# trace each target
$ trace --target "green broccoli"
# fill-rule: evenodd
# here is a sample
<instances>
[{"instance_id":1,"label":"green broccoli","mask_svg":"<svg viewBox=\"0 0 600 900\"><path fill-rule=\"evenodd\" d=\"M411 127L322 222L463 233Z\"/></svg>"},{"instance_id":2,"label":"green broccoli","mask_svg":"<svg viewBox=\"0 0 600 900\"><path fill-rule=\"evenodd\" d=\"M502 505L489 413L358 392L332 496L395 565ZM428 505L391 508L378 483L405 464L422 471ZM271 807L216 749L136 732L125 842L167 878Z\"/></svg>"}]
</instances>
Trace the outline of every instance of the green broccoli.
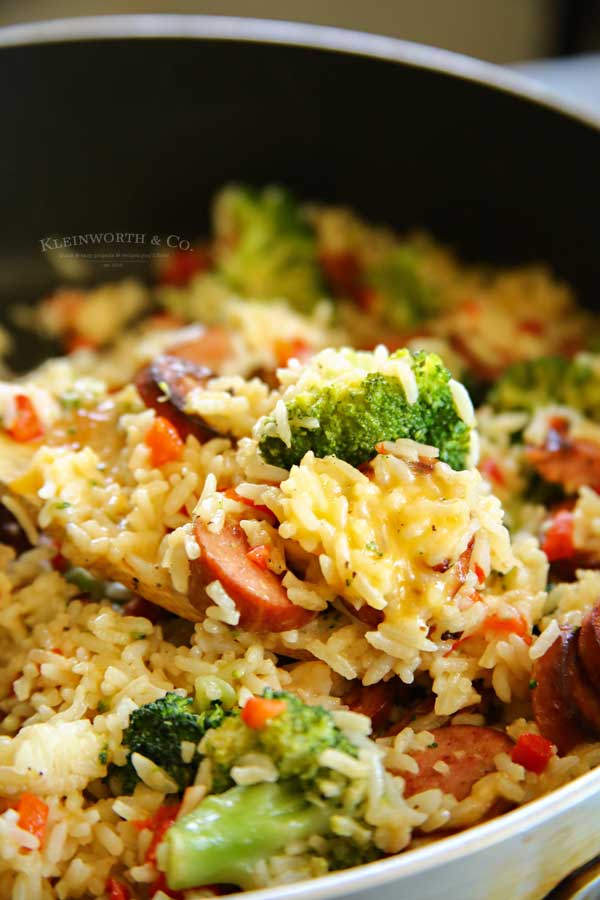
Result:
<instances>
[{"instance_id":1,"label":"green broccoli","mask_svg":"<svg viewBox=\"0 0 600 900\"><path fill-rule=\"evenodd\" d=\"M436 354L402 349L391 355L390 360L404 359L411 365L419 395L413 404L408 401L401 381L395 375L373 372L357 382L336 381L335 376L316 381L300 392L293 392L289 401L283 396L291 429L291 446L287 446L276 433L274 417L267 417L258 424L260 453L266 462L288 469L299 463L307 451L312 450L318 458L333 455L355 466L370 460L376 453L375 446L378 442L407 438L439 448L441 460L457 470L464 469L469 461L471 442L471 428L461 417L457 409L451 387L451 375ZM311 361L318 372L320 354ZM311 427L302 426L302 419L310 420Z\"/></svg>"},{"instance_id":2,"label":"green broccoli","mask_svg":"<svg viewBox=\"0 0 600 900\"><path fill-rule=\"evenodd\" d=\"M243 187L232 186L221 192L216 199L214 216L217 245L217 262L221 274L232 288L244 295L257 299L285 299L300 311L307 312L324 296L324 287L317 260L316 241L313 230L293 198L289 193L278 187L268 187L259 192Z\"/></svg>"},{"instance_id":3,"label":"green broccoli","mask_svg":"<svg viewBox=\"0 0 600 900\"><path fill-rule=\"evenodd\" d=\"M487 400L496 411L519 410L531 412L543 405L558 404L572 407L593 420L600 420L600 356L581 355L570 361L561 357L542 357L517 363L509 368L489 392Z\"/></svg>"},{"instance_id":4,"label":"green broccoli","mask_svg":"<svg viewBox=\"0 0 600 900\"><path fill-rule=\"evenodd\" d=\"M426 318L434 314L438 307L438 298L435 288L427 279L421 269L418 251L409 245L403 245L396 248L368 273L368 283L375 291L378 302L378 310L381 317L387 324L401 331L409 330Z\"/></svg>"},{"instance_id":5,"label":"green broccoli","mask_svg":"<svg viewBox=\"0 0 600 900\"><path fill-rule=\"evenodd\" d=\"M337 727L331 713L320 707L311 707L289 693L266 690L265 698L285 701L285 708L258 727L249 727L242 716L226 719L216 728L207 732L201 743L201 752L213 762L214 789L234 784L229 771L234 766L243 764L246 753L267 754L277 769L277 782L233 786L222 792L211 795L169 829L159 851L159 864L165 869L169 887L176 890L209 883L233 883L245 889L256 886L254 870L257 863L284 849L292 841L318 835L331 839L330 866L343 867L380 856L361 818L361 810L365 791L351 790L358 782L320 765L320 754L330 748L356 758L359 750ZM336 814L356 820L359 837L336 834Z\"/></svg>"},{"instance_id":6,"label":"green broccoli","mask_svg":"<svg viewBox=\"0 0 600 900\"><path fill-rule=\"evenodd\" d=\"M235 884L246 890L254 887L252 870L258 862L281 850L292 840L303 839L322 833L327 829L330 813L327 808L307 802L299 791L291 785L275 783L263 783L249 786L236 786L222 794L209 796L192 812L178 821L167 831L165 839L166 851L163 857L166 863L167 880L170 890L180 890L206 884Z\"/></svg>"},{"instance_id":7,"label":"green broccoli","mask_svg":"<svg viewBox=\"0 0 600 900\"><path fill-rule=\"evenodd\" d=\"M119 777L121 789L124 793L131 793L139 779L131 760L132 753L140 753L163 769L177 784L181 792L194 780L200 759L197 749L188 762L184 762L181 755L181 745L183 741L198 743L207 730L219 726L229 712L223 709L221 703L214 703L209 709L196 714L192 699L170 692L162 698L144 705L133 712L128 725L123 734L122 744L129 749L126 765L120 767L112 765L110 775Z\"/></svg>"},{"instance_id":8,"label":"green broccoli","mask_svg":"<svg viewBox=\"0 0 600 900\"><path fill-rule=\"evenodd\" d=\"M285 700L286 710L270 720L264 729L256 730L248 727L240 717L231 717L214 730L207 732L201 744L201 752L213 761L214 790L218 784L222 789L232 783L229 773L240 757L250 752L265 753L271 758L282 778L297 778L304 783L315 780L321 774L318 759L321 752L332 747L353 756L357 753L356 748L336 726L330 713L321 707L307 705L294 695L284 692L273 692L267 689L263 695L269 699Z\"/></svg>"}]
</instances>

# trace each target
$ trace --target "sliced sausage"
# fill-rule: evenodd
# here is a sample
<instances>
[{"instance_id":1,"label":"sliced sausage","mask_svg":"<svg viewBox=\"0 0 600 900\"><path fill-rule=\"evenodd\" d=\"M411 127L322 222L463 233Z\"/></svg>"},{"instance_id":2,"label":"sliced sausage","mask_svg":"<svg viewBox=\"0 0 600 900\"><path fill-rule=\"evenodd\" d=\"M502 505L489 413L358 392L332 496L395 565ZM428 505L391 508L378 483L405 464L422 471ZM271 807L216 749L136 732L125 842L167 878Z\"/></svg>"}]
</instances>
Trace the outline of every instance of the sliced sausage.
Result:
<instances>
[{"instance_id":1,"label":"sliced sausage","mask_svg":"<svg viewBox=\"0 0 600 900\"><path fill-rule=\"evenodd\" d=\"M427 696L420 698L409 705L400 719L394 723L387 733L389 735L396 735L406 727L410 726L416 719L433 713L435 705L435 697L432 693Z\"/></svg>"},{"instance_id":2,"label":"sliced sausage","mask_svg":"<svg viewBox=\"0 0 600 900\"><path fill-rule=\"evenodd\" d=\"M561 755L567 753L577 744L585 740L586 736L574 703L568 692L568 674L566 668L571 646L577 641L574 630L568 626L561 626L559 636L543 655L535 661L533 668L533 678L537 686L531 691L533 709L537 725L542 735L553 742Z\"/></svg>"},{"instance_id":3,"label":"sliced sausage","mask_svg":"<svg viewBox=\"0 0 600 900\"><path fill-rule=\"evenodd\" d=\"M348 610L349 614L363 623L373 628L377 628L380 623L384 621L384 611L376 609L365 603L358 609L353 606L349 601L342 599L343 606Z\"/></svg>"},{"instance_id":4,"label":"sliced sausage","mask_svg":"<svg viewBox=\"0 0 600 900\"><path fill-rule=\"evenodd\" d=\"M249 546L244 532L236 522L227 521L219 535L211 532L203 522L196 521L194 531L201 553L200 558L191 562L190 600L199 609L207 605L204 587L217 578L234 602L240 614L239 624L243 629L254 632L280 632L301 627L313 619L316 613L293 604L290 600L280 578L271 571L258 566L247 557Z\"/></svg>"},{"instance_id":5,"label":"sliced sausage","mask_svg":"<svg viewBox=\"0 0 600 900\"><path fill-rule=\"evenodd\" d=\"M580 659L591 685L600 692L600 604L596 604L592 610L584 617L578 636L578 648Z\"/></svg>"},{"instance_id":6,"label":"sliced sausage","mask_svg":"<svg viewBox=\"0 0 600 900\"><path fill-rule=\"evenodd\" d=\"M366 686L359 683L355 684L342 698L343 702L353 711L365 715L371 719L373 730L378 731L386 727L389 723L390 715L396 702L396 683L394 679L388 681Z\"/></svg>"},{"instance_id":7,"label":"sliced sausage","mask_svg":"<svg viewBox=\"0 0 600 900\"><path fill-rule=\"evenodd\" d=\"M209 369L171 355L161 355L137 373L135 383L139 393L146 406L152 408L161 416L169 420L175 427L183 440L192 433L199 441L203 442L214 436L215 432L198 416L185 413L184 409L187 397L192 389L204 386L212 373Z\"/></svg>"},{"instance_id":8,"label":"sliced sausage","mask_svg":"<svg viewBox=\"0 0 600 900\"><path fill-rule=\"evenodd\" d=\"M408 797L426 790L437 788L452 795L459 801L468 796L474 784L485 775L496 770L494 760L499 753L510 753L514 745L512 741L505 733L489 727L464 725L438 727L431 731L434 740L431 746L421 751L411 754L418 763L420 771L416 774L400 772L405 781L405 795ZM448 768L447 772L435 770L434 766L440 762L445 763Z\"/></svg>"},{"instance_id":9,"label":"sliced sausage","mask_svg":"<svg viewBox=\"0 0 600 900\"><path fill-rule=\"evenodd\" d=\"M578 643L579 631L569 643L565 656L564 669L564 684L566 694L571 697L577 709L582 725L592 734L596 735L600 733L600 696L591 685L587 678L578 654Z\"/></svg>"},{"instance_id":10,"label":"sliced sausage","mask_svg":"<svg viewBox=\"0 0 600 900\"><path fill-rule=\"evenodd\" d=\"M546 481L561 484L567 491L574 491L585 484L594 487L600 486L600 444L586 439L571 439L560 430L549 428L544 447L528 447L525 454L529 463Z\"/></svg>"},{"instance_id":11,"label":"sliced sausage","mask_svg":"<svg viewBox=\"0 0 600 900\"><path fill-rule=\"evenodd\" d=\"M213 326L204 328L199 326L195 335L191 338L169 347L168 354L218 372L225 361L235 353L235 347L231 333L223 327Z\"/></svg>"},{"instance_id":12,"label":"sliced sausage","mask_svg":"<svg viewBox=\"0 0 600 900\"><path fill-rule=\"evenodd\" d=\"M571 557L550 562L550 573L549 580L555 583L560 582L573 582L577 580L577 571L581 569L600 569L600 561L595 554L582 551L576 553Z\"/></svg>"}]
</instances>

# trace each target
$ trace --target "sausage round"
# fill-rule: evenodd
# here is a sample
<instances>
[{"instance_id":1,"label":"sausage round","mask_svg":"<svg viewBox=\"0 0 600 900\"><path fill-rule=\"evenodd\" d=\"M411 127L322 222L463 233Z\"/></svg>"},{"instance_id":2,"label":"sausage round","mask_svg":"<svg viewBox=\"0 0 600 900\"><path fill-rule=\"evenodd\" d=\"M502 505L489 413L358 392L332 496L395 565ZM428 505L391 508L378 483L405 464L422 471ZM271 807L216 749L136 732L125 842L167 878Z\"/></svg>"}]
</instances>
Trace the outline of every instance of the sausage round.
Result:
<instances>
[{"instance_id":1,"label":"sausage round","mask_svg":"<svg viewBox=\"0 0 600 900\"><path fill-rule=\"evenodd\" d=\"M311 621L316 614L292 603L279 577L270 570L261 568L247 557L249 547L245 534L237 522L228 521L218 535L210 531L204 523L196 521L194 527L195 536L200 549L200 557L190 563L191 568L190 601L198 608L205 608L209 602L204 590L207 584L217 579L234 602L240 614L239 624L243 629L253 632L280 632L299 628Z\"/></svg>"},{"instance_id":2,"label":"sausage round","mask_svg":"<svg viewBox=\"0 0 600 900\"><path fill-rule=\"evenodd\" d=\"M357 683L342 697L343 702L353 711L365 715L371 719L373 730L377 731L385 728L389 723L390 716L396 701L397 685L395 679L387 682L381 682L367 686Z\"/></svg>"},{"instance_id":3,"label":"sausage round","mask_svg":"<svg viewBox=\"0 0 600 900\"><path fill-rule=\"evenodd\" d=\"M586 735L582 726L578 709L569 693L570 682L568 664L576 644L576 634L570 626L561 626L559 636L543 655L535 661L533 668L533 677L536 686L532 690L532 705L537 725L542 735L553 742L561 755L567 753L577 744L585 740Z\"/></svg>"},{"instance_id":4,"label":"sausage round","mask_svg":"<svg viewBox=\"0 0 600 900\"><path fill-rule=\"evenodd\" d=\"M596 604L592 610L584 617L578 636L578 648L581 661L590 682L596 690L600 692L600 604Z\"/></svg>"},{"instance_id":5,"label":"sausage round","mask_svg":"<svg viewBox=\"0 0 600 900\"><path fill-rule=\"evenodd\" d=\"M544 447L529 447L526 451L526 459L546 481L563 485L569 491L574 491L585 484L594 487L600 486L600 444L586 439L570 439L551 429Z\"/></svg>"},{"instance_id":6,"label":"sausage round","mask_svg":"<svg viewBox=\"0 0 600 900\"><path fill-rule=\"evenodd\" d=\"M465 725L452 725L433 729L431 733L434 739L431 745L425 749L411 754L420 767L417 774L400 772L405 781L405 796L409 797L426 790L437 788L452 795L459 801L468 796L474 784L484 776L495 770L495 757L500 753L510 753L514 745L512 741L505 733L489 727ZM446 772L438 772L434 767L439 762L445 763L448 768Z\"/></svg>"},{"instance_id":7,"label":"sausage round","mask_svg":"<svg viewBox=\"0 0 600 900\"><path fill-rule=\"evenodd\" d=\"M188 394L192 389L204 386L212 373L209 369L172 355L161 355L138 372L135 382L138 391L146 406L154 409L158 414L172 423L184 441L189 434L193 434L199 441L204 442L216 434L199 416L186 414L184 410Z\"/></svg>"}]
</instances>

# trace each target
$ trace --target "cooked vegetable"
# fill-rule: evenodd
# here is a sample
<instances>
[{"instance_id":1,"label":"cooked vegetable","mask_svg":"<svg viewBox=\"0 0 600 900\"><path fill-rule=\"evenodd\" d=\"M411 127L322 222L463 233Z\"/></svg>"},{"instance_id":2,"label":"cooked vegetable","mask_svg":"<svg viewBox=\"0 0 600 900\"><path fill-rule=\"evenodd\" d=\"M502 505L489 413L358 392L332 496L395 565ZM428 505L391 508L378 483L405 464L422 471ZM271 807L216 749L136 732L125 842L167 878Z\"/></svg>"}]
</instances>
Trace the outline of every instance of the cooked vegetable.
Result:
<instances>
[{"instance_id":1,"label":"cooked vegetable","mask_svg":"<svg viewBox=\"0 0 600 900\"><path fill-rule=\"evenodd\" d=\"M218 195L215 206L214 219L217 242L216 258L219 270L232 288L243 295L258 299L284 299L301 311L308 311L324 296L324 288L317 262L315 237L312 228L289 193L278 187L269 187L259 191L243 187L229 187Z\"/></svg>"},{"instance_id":2,"label":"cooked vegetable","mask_svg":"<svg viewBox=\"0 0 600 900\"><path fill-rule=\"evenodd\" d=\"M44 842L49 812L48 805L36 795L26 792L21 795L17 808L18 818L18 826L23 830L28 832L38 839L40 849Z\"/></svg>"},{"instance_id":3,"label":"cooked vegetable","mask_svg":"<svg viewBox=\"0 0 600 900\"><path fill-rule=\"evenodd\" d=\"M542 406L559 404L573 407L584 415L596 420L600 417L600 367L598 363L600 357L582 354L570 360L560 357L542 357L517 363L510 367L491 389L488 395L488 402L497 410L523 410L531 412Z\"/></svg>"},{"instance_id":4,"label":"cooked vegetable","mask_svg":"<svg viewBox=\"0 0 600 900\"><path fill-rule=\"evenodd\" d=\"M43 428L34 406L30 398L24 394L17 394L15 397L15 415L11 424L7 430L14 440L21 443L25 443L40 437L43 435Z\"/></svg>"},{"instance_id":5,"label":"cooked vegetable","mask_svg":"<svg viewBox=\"0 0 600 900\"><path fill-rule=\"evenodd\" d=\"M286 701L282 700L271 699L267 697L250 697L242 710L241 717L242 721L250 728L257 730L261 730L275 717L282 714L286 709Z\"/></svg>"},{"instance_id":6,"label":"cooked vegetable","mask_svg":"<svg viewBox=\"0 0 600 900\"><path fill-rule=\"evenodd\" d=\"M213 790L217 792L201 802L191 813L178 820L166 833L163 847L158 850L159 865L166 870L169 888L179 889L209 883L232 883L246 889L253 885L253 870L258 862L285 848L291 841L317 835L335 835L331 817L342 810L343 788L352 784L347 777L323 767L319 760L325 750L334 749L355 758L359 750L342 734L328 710L305 704L292 694L267 690L263 696L250 699L239 716L231 716L204 736L200 751L212 762ZM266 754L275 766L277 782L232 786L231 770L235 766L243 766L248 753ZM369 840L358 846L351 837L334 837L331 859L337 867L371 859L379 854ZM340 785L339 797L327 797L320 792L320 780L325 778ZM360 819L360 812L355 809L353 814Z\"/></svg>"},{"instance_id":7,"label":"cooked vegetable","mask_svg":"<svg viewBox=\"0 0 600 900\"><path fill-rule=\"evenodd\" d=\"M126 763L123 767L111 766L111 776L119 777L124 793L131 793L139 779L131 760L132 753L139 753L164 770L177 784L181 792L194 780L200 758L196 749L187 763L183 761L181 746L183 741L197 744L207 730L220 725L227 715L221 704L215 703L208 709L197 714L191 698L182 697L170 691L163 698L140 707L132 713L128 725L123 734L122 744L129 749Z\"/></svg>"},{"instance_id":8,"label":"cooked vegetable","mask_svg":"<svg viewBox=\"0 0 600 900\"><path fill-rule=\"evenodd\" d=\"M82 567L74 566L67 569L64 576L67 581L77 587L81 593L86 595L92 600L97 601L106 596L106 582L92 575L89 571Z\"/></svg>"},{"instance_id":9,"label":"cooked vegetable","mask_svg":"<svg viewBox=\"0 0 600 900\"><path fill-rule=\"evenodd\" d=\"M322 379L300 392L290 392L289 400L284 396L291 436L288 446L276 432L275 417L270 417L259 424L260 451L266 462L288 469L299 462L310 449L319 457L334 455L357 467L375 456L377 442L407 438L439 448L441 460L458 470L465 468L468 463L471 444L471 427L459 416L451 386L451 375L436 354L419 351L414 354L404 349L392 354L389 361L402 360L409 364L419 394L413 403L409 402L402 382L397 376L373 372L353 382L324 374ZM311 363L316 371L321 358L321 353L312 359ZM309 427L303 425L301 420L309 420Z\"/></svg>"},{"instance_id":10,"label":"cooked vegetable","mask_svg":"<svg viewBox=\"0 0 600 900\"><path fill-rule=\"evenodd\" d=\"M367 273L367 281L372 290L374 310L388 324L400 332L408 331L424 319L434 314L437 308L437 297L435 289L423 273L418 251L409 245L399 245L378 264Z\"/></svg>"},{"instance_id":11,"label":"cooked vegetable","mask_svg":"<svg viewBox=\"0 0 600 900\"><path fill-rule=\"evenodd\" d=\"M515 746L512 751L511 757L512 761L537 774L541 774L546 767L552 755L553 749L552 742L538 734L532 733L526 733L520 735Z\"/></svg>"},{"instance_id":12,"label":"cooked vegetable","mask_svg":"<svg viewBox=\"0 0 600 900\"><path fill-rule=\"evenodd\" d=\"M208 732L202 742L201 752L212 760L214 771L222 784L231 783L229 772L238 762L239 758L250 751L266 753L274 763L281 778L297 778L305 783L312 782L322 773L318 758L325 749L333 748L352 756L357 756L357 749L343 734L336 725L331 714L321 707L307 705L291 693L266 691L262 698L256 698L249 713L231 717L223 721L220 727Z\"/></svg>"},{"instance_id":13,"label":"cooked vegetable","mask_svg":"<svg viewBox=\"0 0 600 900\"><path fill-rule=\"evenodd\" d=\"M152 864L156 864L157 848L162 841L167 831L173 824L176 820L180 809L180 804L168 804L159 807L157 811L148 819L142 820L138 820L133 823L138 830L149 829L152 833L152 838L145 855L145 861Z\"/></svg>"},{"instance_id":14,"label":"cooked vegetable","mask_svg":"<svg viewBox=\"0 0 600 900\"><path fill-rule=\"evenodd\" d=\"M182 286L188 284L194 276L212 268L212 260L208 251L203 247L191 247L186 250L178 249L173 250L168 256L161 267L160 278L160 283L178 286Z\"/></svg>"},{"instance_id":15,"label":"cooked vegetable","mask_svg":"<svg viewBox=\"0 0 600 900\"><path fill-rule=\"evenodd\" d=\"M162 859L166 869L168 886L179 890L212 883L236 884L243 888L253 887L252 871L255 865L283 848L293 840L305 839L327 830L330 813L328 809L310 803L291 784L265 783L247 786L236 786L221 794L209 796L192 812L178 821L167 831L164 844L166 851Z\"/></svg>"},{"instance_id":16,"label":"cooked vegetable","mask_svg":"<svg viewBox=\"0 0 600 900\"><path fill-rule=\"evenodd\" d=\"M150 458L152 466L159 467L181 458L183 452L184 444L175 426L167 419L161 416L156 416L146 435L145 442L150 450Z\"/></svg>"},{"instance_id":17,"label":"cooked vegetable","mask_svg":"<svg viewBox=\"0 0 600 900\"><path fill-rule=\"evenodd\" d=\"M561 509L554 514L545 533L541 547L550 562L567 559L575 556L574 535L574 518L572 510Z\"/></svg>"},{"instance_id":18,"label":"cooked vegetable","mask_svg":"<svg viewBox=\"0 0 600 900\"><path fill-rule=\"evenodd\" d=\"M111 600L116 604L127 604L132 598L132 593L126 586L119 582L101 579L94 576L85 568L78 566L69 566L63 573L66 580L77 587L81 593L94 601L98 601L104 598ZM67 565L65 561L60 556L58 560L60 566ZM125 607L124 612L128 615L136 614Z\"/></svg>"},{"instance_id":19,"label":"cooked vegetable","mask_svg":"<svg viewBox=\"0 0 600 900\"><path fill-rule=\"evenodd\" d=\"M131 895L127 886L113 878L109 878L106 883L106 893L108 897L108 900L129 900Z\"/></svg>"}]
</instances>

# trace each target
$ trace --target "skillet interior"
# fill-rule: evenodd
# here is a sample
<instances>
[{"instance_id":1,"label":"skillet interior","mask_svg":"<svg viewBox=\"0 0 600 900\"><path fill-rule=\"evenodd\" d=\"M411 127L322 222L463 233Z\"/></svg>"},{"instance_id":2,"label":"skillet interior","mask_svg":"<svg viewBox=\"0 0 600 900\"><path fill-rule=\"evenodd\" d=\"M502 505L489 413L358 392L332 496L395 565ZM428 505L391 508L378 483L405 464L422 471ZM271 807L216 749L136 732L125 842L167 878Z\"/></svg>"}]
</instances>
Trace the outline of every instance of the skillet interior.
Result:
<instances>
[{"instance_id":1,"label":"skillet interior","mask_svg":"<svg viewBox=\"0 0 600 900\"><path fill-rule=\"evenodd\" d=\"M258 184L278 180L295 188L302 197L347 203L368 217L399 227L425 226L469 258L501 263L543 259L577 287L585 304L594 306L600 273L596 242L600 187L597 170L599 131L559 112L488 86L411 65L306 48L218 40L126 39L3 48L0 52L0 100L4 137L0 163L0 313L5 316L9 304L31 300L60 281L40 251L41 237L82 232L125 230L191 236L206 230L205 210L216 186L241 178ZM41 351L28 338L18 345L18 362L25 368ZM98 270L98 278L123 277L124 269ZM294 888L298 895L314 891L307 885ZM528 820L533 809L514 814Z\"/></svg>"},{"instance_id":2,"label":"skillet interior","mask_svg":"<svg viewBox=\"0 0 600 900\"><path fill-rule=\"evenodd\" d=\"M399 227L425 227L469 258L501 263L544 259L576 286L586 304L594 304L600 276L600 258L596 245L600 184L597 172L600 132L577 119L494 87L409 64L307 47L216 39L126 38L12 46L0 48L0 104L4 137L0 165L0 306L31 300L60 280L41 250L40 238L90 232L130 231L191 237L207 229L206 211L216 186L239 179L259 184L276 181L292 186L302 197L348 204L369 218ZM99 265L93 275L100 279L123 277L128 267L112 268ZM20 366L27 365L34 349L30 339L17 350ZM140 275L145 264L133 263L130 270Z\"/></svg>"}]
</instances>

